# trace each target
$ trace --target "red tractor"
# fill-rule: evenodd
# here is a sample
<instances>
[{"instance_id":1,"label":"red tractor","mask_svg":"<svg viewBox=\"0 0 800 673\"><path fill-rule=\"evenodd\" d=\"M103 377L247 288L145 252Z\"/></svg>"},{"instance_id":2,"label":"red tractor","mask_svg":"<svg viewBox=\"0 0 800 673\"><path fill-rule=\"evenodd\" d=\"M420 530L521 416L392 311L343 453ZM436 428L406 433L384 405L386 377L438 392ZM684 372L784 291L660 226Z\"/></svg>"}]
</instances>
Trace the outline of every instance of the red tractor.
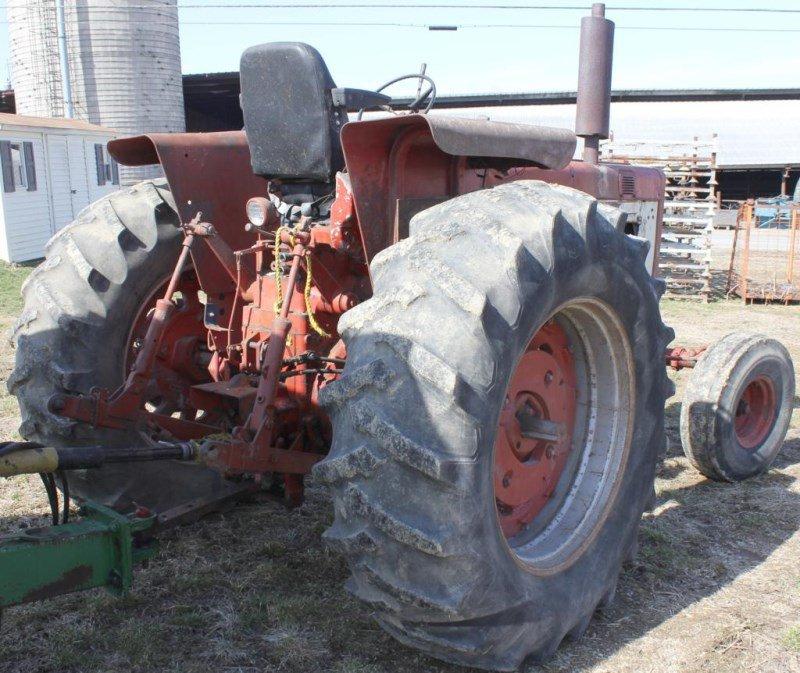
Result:
<instances>
[{"instance_id":1,"label":"red tractor","mask_svg":"<svg viewBox=\"0 0 800 673\"><path fill-rule=\"evenodd\" d=\"M674 336L658 314L663 282L655 279L664 177L656 169L598 163L598 140L607 136L613 26L599 4L583 23L577 134L585 139L584 161L573 161L577 138L571 131L427 114L436 92L428 76L408 113L348 122L347 109L379 109L391 100L381 93L336 87L319 53L303 43L272 43L247 49L240 62L244 132L139 136L109 142L109 152L123 165L161 164L166 178L135 184L92 205L47 244L47 258L24 285L25 308L15 330L16 364L8 386L19 400L29 451L7 446L0 456L18 472L68 470L72 495L122 511L155 512L161 524L206 510L257 488L280 489L291 504L301 501L307 474L331 487L336 520L324 537L350 561L350 591L372 606L381 626L400 640L445 660L496 670L514 670L527 657L546 658L566 636L580 635L596 609L612 599L621 565L634 546L640 517L652 498L656 465L664 444L664 406L673 389L665 370L665 350ZM718 352L713 368L737 417L722 417L712 403L693 405L695 461L715 478L741 478L769 464L787 427L794 381L784 349L771 340L737 337ZM717 431L738 442L733 462ZM692 365L695 354L673 353L673 364ZM756 370L738 356L744 351L759 355ZM697 400L710 400L710 383Z\"/></svg>"}]
</instances>

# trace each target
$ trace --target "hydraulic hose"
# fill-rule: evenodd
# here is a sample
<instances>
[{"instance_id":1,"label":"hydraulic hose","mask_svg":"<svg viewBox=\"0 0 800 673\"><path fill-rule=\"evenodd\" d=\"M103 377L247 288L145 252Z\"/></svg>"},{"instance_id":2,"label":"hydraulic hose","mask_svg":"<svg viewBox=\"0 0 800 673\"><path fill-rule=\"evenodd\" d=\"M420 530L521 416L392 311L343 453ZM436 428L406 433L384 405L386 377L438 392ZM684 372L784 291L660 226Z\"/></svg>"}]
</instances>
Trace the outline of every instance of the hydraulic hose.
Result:
<instances>
[{"instance_id":1,"label":"hydraulic hose","mask_svg":"<svg viewBox=\"0 0 800 673\"><path fill-rule=\"evenodd\" d=\"M47 474L55 472L59 467L59 458L55 447L42 447L33 448L20 448L13 451L0 454L0 476L9 477L24 474L42 473Z\"/></svg>"},{"instance_id":2,"label":"hydraulic hose","mask_svg":"<svg viewBox=\"0 0 800 673\"><path fill-rule=\"evenodd\" d=\"M97 468L109 463L142 462L160 460L192 460L196 454L196 448L190 443L162 444L154 446L121 448L87 447L48 447L33 443L19 442L0 444L0 477L7 477L25 474L42 473L49 474L61 470Z\"/></svg>"}]
</instances>

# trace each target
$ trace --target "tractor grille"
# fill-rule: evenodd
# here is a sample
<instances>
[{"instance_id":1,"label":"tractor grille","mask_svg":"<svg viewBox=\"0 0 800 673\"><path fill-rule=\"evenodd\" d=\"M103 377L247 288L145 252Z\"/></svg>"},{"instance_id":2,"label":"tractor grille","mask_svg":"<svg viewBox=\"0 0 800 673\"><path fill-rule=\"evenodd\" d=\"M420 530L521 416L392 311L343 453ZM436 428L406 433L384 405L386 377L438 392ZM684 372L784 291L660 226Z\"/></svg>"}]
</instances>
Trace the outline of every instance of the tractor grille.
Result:
<instances>
[{"instance_id":1,"label":"tractor grille","mask_svg":"<svg viewBox=\"0 0 800 673\"><path fill-rule=\"evenodd\" d=\"M622 173L620 177L620 191L622 197L634 197L636 193L636 180L635 175Z\"/></svg>"}]
</instances>

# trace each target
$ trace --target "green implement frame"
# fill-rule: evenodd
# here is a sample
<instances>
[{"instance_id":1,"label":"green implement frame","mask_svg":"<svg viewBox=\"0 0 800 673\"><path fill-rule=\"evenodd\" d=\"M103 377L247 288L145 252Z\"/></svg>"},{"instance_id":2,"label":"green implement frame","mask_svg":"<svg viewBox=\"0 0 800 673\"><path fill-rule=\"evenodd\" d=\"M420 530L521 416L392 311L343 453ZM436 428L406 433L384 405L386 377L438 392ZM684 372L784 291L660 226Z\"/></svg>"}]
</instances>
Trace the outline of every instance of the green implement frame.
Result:
<instances>
[{"instance_id":1,"label":"green implement frame","mask_svg":"<svg viewBox=\"0 0 800 673\"><path fill-rule=\"evenodd\" d=\"M75 522L46 528L30 529L0 539L0 609L11 606L96 587L105 587L116 594L124 594L131 588L134 564L154 556L157 542L145 534L155 525L155 516L126 516L96 503L86 502L81 510L81 519Z\"/></svg>"}]
</instances>

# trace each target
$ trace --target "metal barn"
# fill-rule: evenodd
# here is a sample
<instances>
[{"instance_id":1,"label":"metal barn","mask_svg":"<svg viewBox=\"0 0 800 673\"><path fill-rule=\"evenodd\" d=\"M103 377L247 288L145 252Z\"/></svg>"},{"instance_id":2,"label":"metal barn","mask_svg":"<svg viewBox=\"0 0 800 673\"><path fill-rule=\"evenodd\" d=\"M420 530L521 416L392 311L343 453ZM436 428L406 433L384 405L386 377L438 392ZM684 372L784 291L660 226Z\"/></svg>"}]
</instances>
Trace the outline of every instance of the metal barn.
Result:
<instances>
[{"instance_id":1,"label":"metal barn","mask_svg":"<svg viewBox=\"0 0 800 673\"><path fill-rule=\"evenodd\" d=\"M45 244L60 229L70 222L90 203L119 188L119 175L117 165L107 153L106 143L116 135L110 129L76 120L34 117L0 113L0 165L2 169L2 197L0 201L0 259L11 262L20 262L43 257Z\"/></svg>"}]
</instances>

